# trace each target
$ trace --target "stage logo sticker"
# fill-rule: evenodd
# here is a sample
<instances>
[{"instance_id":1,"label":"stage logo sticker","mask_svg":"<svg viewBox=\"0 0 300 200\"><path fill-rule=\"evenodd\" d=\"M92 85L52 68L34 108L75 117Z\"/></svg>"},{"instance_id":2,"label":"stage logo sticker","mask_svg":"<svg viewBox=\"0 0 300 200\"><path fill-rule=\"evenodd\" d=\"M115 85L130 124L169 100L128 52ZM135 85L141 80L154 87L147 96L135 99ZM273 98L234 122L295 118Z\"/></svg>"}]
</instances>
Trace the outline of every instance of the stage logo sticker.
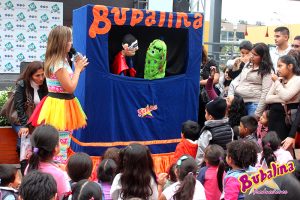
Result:
<instances>
[{"instance_id":1,"label":"stage logo sticker","mask_svg":"<svg viewBox=\"0 0 300 200\"><path fill-rule=\"evenodd\" d=\"M13 24L10 22L9 22L5 24L5 29L3 30L8 31L12 31L13 29Z\"/></svg>"},{"instance_id":2,"label":"stage logo sticker","mask_svg":"<svg viewBox=\"0 0 300 200\"><path fill-rule=\"evenodd\" d=\"M11 42L9 42L5 44L5 51L8 51L13 50L13 46Z\"/></svg>"},{"instance_id":3,"label":"stage logo sticker","mask_svg":"<svg viewBox=\"0 0 300 200\"><path fill-rule=\"evenodd\" d=\"M17 61L21 62L25 60L25 55L24 57L23 53L21 53L17 55Z\"/></svg>"},{"instance_id":4,"label":"stage logo sticker","mask_svg":"<svg viewBox=\"0 0 300 200\"><path fill-rule=\"evenodd\" d=\"M154 111L158 109L158 106L156 105L147 105L145 108L141 108L137 110L138 116L142 118L153 118L152 111Z\"/></svg>"},{"instance_id":5,"label":"stage logo sticker","mask_svg":"<svg viewBox=\"0 0 300 200\"><path fill-rule=\"evenodd\" d=\"M25 21L25 16L23 12L21 12L18 14L17 15L18 20L16 21L24 21L25 23L26 19Z\"/></svg>"},{"instance_id":6,"label":"stage logo sticker","mask_svg":"<svg viewBox=\"0 0 300 200\"><path fill-rule=\"evenodd\" d=\"M3 9L8 10L14 10L14 6L12 2L13 1L7 1L5 4L5 8Z\"/></svg>"},{"instance_id":7,"label":"stage logo sticker","mask_svg":"<svg viewBox=\"0 0 300 200\"><path fill-rule=\"evenodd\" d=\"M13 66L10 62L6 64L5 64L4 68L5 67L4 71L13 71Z\"/></svg>"},{"instance_id":8,"label":"stage logo sticker","mask_svg":"<svg viewBox=\"0 0 300 200\"><path fill-rule=\"evenodd\" d=\"M52 8L51 13L60 13L60 10L58 5L56 4L55 4L50 8Z\"/></svg>"},{"instance_id":9,"label":"stage logo sticker","mask_svg":"<svg viewBox=\"0 0 300 200\"><path fill-rule=\"evenodd\" d=\"M40 41L38 42L42 43L46 43L48 38L47 37L47 36L48 35L44 34L40 36Z\"/></svg>"},{"instance_id":10,"label":"stage logo sticker","mask_svg":"<svg viewBox=\"0 0 300 200\"><path fill-rule=\"evenodd\" d=\"M37 31L36 27L34 23L32 23L28 25L29 30L27 31L36 32Z\"/></svg>"},{"instance_id":11,"label":"stage logo sticker","mask_svg":"<svg viewBox=\"0 0 300 200\"><path fill-rule=\"evenodd\" d=\"M287 190L281 190L274 180L274 178L288 174L292 173L295 169L294 163L290 161L290 162L281 165L274 163L276 162L271 162L270 167L269 169L266 165L262 165L266 167L259 168L257 172L251 174L251 175L246 174L240 175L238 179L241 185L241 190L243 193L247 193L255 195L256 194L287 194ZM266 186L272 190L261 190L262 186L264 189Z\"/></svg>"},{"instance_id":12,"label":"stage logo sticker","mask_svg":"<svg viewBox=\"0 0 300 200\"><path fill-rule=\"evenodd\" d=\"M43 62L45 59L45 54L42 54L40 57L40 58Z\"/></svg>"},{"instance_id":13,"label":"stage logo sticker","mask_svg":"<svg viewBox=\"0 0 300 200\"><path fill-rule=\"evenodd\" d=\"M23 33L21 33L17 35L17 42L25 42L25 37Z\"/></svg>"},{"instance_id":14,"label":"stage logo sticker","mask_svg":"<svg viewBox=\"0 0 300 200\"><path fill-rule=\"evenodd\" d=\"M47 15L45 14L44 13L41 17L41 22L45 22L49 23L49 19Z\"/></svg>"},{"instance_id":15,"label":"stage logo sticker","mask_svg":"<svg viewBox=\"0 0 300 200\"><path fill-rule=\"evenodd\" d=\"M59 25L55 24L51 26L51 29L53 29Z\"/></svg>"},{"instance_id":16,"label":"stage logo sticker","mask_svg":"<svg viewBox=\"0 0 300 200\"><path fill-rule=\"evenodd\" d=\"M28 5L28 11L33 11L37 12L37 8L35 4L36 3L32 3Z\"/></svg>"},{"instance_id":17,"label":"stage logo sticker","mask_svg":"<svg viewBox=\"0 0 300 200\"><path fill-rule=\"evenodd\" d=\"M32 51L36 52L36 47L34 43L30 43L28 46L28 50L26 51Z\"/></svg>"}]
</instances>

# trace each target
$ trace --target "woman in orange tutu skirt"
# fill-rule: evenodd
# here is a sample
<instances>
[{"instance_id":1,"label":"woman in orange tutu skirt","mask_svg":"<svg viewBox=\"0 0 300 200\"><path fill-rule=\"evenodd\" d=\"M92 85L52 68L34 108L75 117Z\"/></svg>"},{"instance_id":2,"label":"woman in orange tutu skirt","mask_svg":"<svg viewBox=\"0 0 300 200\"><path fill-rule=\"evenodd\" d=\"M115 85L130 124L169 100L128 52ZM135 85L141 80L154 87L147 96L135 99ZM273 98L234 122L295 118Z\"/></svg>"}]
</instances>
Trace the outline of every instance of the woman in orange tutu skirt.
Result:
<instances>
[{"instance_id":1,"label":"woman in orange tutu skirt","mask_svg":"<svg viewBox=\"0 0 300 200\"><path fill-rule=\"evenodd\" d=\"M59 131L61 137L65 137L73 132L72 131L86 126L86 117L77 98L73 94L77 86L79 78L81 72L88 64L87 58L83 57L79 57L74 61L75 71L72 70L67 60L68 54L72 46L72 32L70 28L65 26L58 26L52 29L48 37L44 68L49 93L46 97L42 99L40 103L36 108L28 122L37 127L39 124L48 124L54 126ZM59 153L62 155L58 155L56 160L64 163L67 160L66 151ZM59 140L68 144L60 144L69 146L70 138L67 136L68 140ZM63 139L67 138L60 138Z\"/></svg>"}]
</instances>

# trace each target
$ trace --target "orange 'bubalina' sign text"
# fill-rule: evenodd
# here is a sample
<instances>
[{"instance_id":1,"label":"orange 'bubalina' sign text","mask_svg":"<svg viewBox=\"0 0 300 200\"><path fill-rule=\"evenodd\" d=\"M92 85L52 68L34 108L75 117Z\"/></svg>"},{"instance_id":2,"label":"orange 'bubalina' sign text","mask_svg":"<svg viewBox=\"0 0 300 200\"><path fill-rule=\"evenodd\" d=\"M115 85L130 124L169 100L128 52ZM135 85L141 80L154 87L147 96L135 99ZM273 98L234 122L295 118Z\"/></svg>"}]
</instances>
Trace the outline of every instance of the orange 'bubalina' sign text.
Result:
<instances>
[{"instance_id":1,"label":"orange 'bubalina' sign text","mask_svg":"<svg viewBox=\"0 0 300 200\"><path fill-rule=\"evenodd\" d=\"M166 16L166 12L158 11L151 11L149 10L144 13L142 10L136 9L122 8L114 7L109 11L108 7L101 5L95 5L92 11L94 19L89 29L89 35L91 38L95 38L97 34L101 34L100 35L108 33L111 28L112 22L108 17L109 13L113 14L114 24L119 25L124 25L126 21L126 13L131 10L130 26L134 26L142 22L147 26L157 25L158 27L162 27L167 20L167 27L172 29L174 25L173 22L173 18L176 19L175 28L179 28L183 25L190 28L191 24L194 29L198 29L202 27L202 21L203 17L201 13L194 13L194 18L193 22L189 21L187 13L178 12L174 17L174 13L170 13ZM159 21L156 20L156 14L159 14ZM104 26L99 27L99 23L104 24Z\"/></svg>"}]
</instances>

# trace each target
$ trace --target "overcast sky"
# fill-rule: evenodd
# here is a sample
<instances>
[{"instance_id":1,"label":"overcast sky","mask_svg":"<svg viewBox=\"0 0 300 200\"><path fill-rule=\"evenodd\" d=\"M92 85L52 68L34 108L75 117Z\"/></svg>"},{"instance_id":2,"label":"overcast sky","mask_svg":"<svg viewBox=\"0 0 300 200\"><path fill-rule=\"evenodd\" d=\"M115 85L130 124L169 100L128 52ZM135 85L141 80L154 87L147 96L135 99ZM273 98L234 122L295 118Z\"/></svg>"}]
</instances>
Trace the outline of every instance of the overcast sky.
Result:
<instances>
[{"instance_id":1,"label":"overcast sky","mask_svg":"<svg viewBox=\"0 0 300 200\"><path fill-rule=\"evenodd\" d=\"M241 20L246 20L248 23L255 24L256 21L260 21L268 25L291 24L300 24L300 1L278 0L222 0L222 19L225 18L231 22L235 23ZM206 1L207 13L209 15L209 8L210 0L201 0ZM206 14L206 21L209 17Z\"/></svg>"}]
</instances>

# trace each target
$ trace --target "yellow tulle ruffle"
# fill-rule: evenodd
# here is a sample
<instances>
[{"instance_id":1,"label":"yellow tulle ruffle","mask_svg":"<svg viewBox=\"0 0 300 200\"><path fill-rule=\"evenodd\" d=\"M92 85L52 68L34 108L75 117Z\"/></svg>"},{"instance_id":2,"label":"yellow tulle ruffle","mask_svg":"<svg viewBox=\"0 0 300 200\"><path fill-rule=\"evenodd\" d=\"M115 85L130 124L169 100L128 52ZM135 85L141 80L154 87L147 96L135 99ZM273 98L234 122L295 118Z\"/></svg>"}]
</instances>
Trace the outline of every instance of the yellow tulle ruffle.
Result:
<instances>
[{"instance_id":1,"label":"yellow tulle ruffle","mask_svg":"<svg viewBox=\"0 0 300 200\"><path fill-rule=\"evenodd\" d=\"M70 131L78 129L86 126L87 122L86 121L86 116L84 112L81 107L80 103L76 97L70 100L61 99L50 97L48 96L45 100L42 107L41 108L37 121L38 124L48 124L53 126L60 131Z\"/></svg>"}]
</instances>

